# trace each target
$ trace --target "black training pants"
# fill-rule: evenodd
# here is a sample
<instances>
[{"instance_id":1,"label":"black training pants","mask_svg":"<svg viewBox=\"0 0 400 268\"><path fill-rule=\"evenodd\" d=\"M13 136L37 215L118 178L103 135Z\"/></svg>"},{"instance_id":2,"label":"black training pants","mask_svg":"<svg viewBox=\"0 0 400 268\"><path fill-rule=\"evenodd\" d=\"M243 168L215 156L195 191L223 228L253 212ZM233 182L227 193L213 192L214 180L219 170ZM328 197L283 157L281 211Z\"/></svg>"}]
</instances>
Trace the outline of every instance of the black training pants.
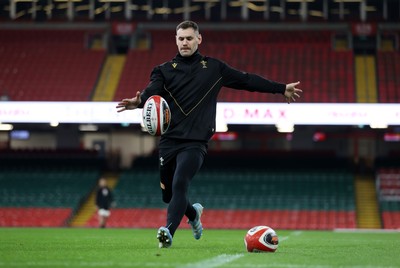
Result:
<instances>
[{"instance_id":1,"label":"black training pants","mask_svg":"<svg viewBox=\"0 0 400 268\"><path fill-rule=\"evenodd\" d=\"M171 235L173 236L181 221L185 214L189 220L194 220L196 216L196 212L191 203L189 202L188 193L189 186L192 179L199 170L203 162L205 153L199 148L191 147L189 148L185 148L165 154L161 149L160 152L160 177L162 193L162 198L164 202L169 204L167 211L167 222L166 226L170 231Z\"/></svg>"}]
</instances>

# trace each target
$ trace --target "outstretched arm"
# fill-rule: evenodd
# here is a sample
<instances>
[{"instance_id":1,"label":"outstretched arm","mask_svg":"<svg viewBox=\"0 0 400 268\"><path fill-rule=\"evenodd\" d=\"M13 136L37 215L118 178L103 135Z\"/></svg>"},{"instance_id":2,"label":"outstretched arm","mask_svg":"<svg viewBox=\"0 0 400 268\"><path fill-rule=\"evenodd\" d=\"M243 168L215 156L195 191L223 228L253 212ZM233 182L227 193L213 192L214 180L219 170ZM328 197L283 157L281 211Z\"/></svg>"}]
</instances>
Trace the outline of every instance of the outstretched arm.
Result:
<instances>
[{"instance_id":1,"label":"outstretched arm","mask_svg":"<svg viewBox=\"0 0 400 268\"><path fill-rule=\"evenodd\" d=\"M224 86L236 89L243 90L253 91L265 93L278 93L283 95L288 103L292 101L296 101L296 98L299 98L302 90L295 87L301 83L299 82L285 84L269 80L256 74L243 72L231 67L225 63L221 61L221 70L223 79L222 83Z\"/></svg>"},{"instance_id":2,"label":"outstretched arm","mask_svg":"<svg viewBox=\"0 0 400 268\"><path fill-rule=\"evenodd\" d=\"M120 109L116 111L118 112L122 112L126 110L130 110L138 108L141 102L140 94L139 90L136 94L136 96L130 99L124 99L120 102L118 104L115 108Z\"/></svg>"},{"instance_id":3,"label":"outstretched arm","mask_svg":"<svg viewBox=\"0 0 400 268\"><path fill-rule=\"evenodd\" d=\"M292 101L296 101L296 98L300 98L300 93L303 91L300 89L295 87L300 84L300 81L294 83L290 83L286 85L286 89L284 93L284 95L289 105L291 102Z\"/></svg>"},{"instance_id":4,"label":"outstretched arm","mask_svg":"<svg viewBox=\"0 0 400 268\"><path fill-rule=\"evenodd\" d=\"M132 110L138 108L142 108L148 98L153 95L161 95L164 84L164 78L161 72L159 67L155 67L151 73L150 82L146 88L141 93L137 90L136 96L132 98L124 99L120 102L118 104L115 108L120 109L116 112L122 112L128 110Z\"/></svg>"}]
</instances>

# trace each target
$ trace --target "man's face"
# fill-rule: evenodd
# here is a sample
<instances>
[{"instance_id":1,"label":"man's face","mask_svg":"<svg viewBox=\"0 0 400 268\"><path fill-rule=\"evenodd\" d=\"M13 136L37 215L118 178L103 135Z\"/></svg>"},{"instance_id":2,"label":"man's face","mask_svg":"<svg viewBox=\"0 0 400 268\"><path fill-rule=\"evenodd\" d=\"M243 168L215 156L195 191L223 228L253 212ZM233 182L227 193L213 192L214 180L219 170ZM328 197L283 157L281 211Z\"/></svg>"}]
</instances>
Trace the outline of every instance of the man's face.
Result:
<instances>
[{"instance_id":1,"label":"man's face","mask_svg":"<svg viewBox=\"0 0 400 268\"><path fill-rule=\"evenodd\" d=\"M201 44L202 39L200 34L195 32L193 28L189 28L185 29L180 29L177 31L176 38L176 42L180 55L184 57L188 57L192 55L197 49L199 44Z\"/></svg>"},{"instance_id":2,"label":"man's face","mask_svg":"<svg viewBox=\"0 0 400 268\"><path fill-rule=\"evenodd\" d=\"M104 179L100 179L99 182L99 186L102 187L106 187L107 185L107 181Z\"/></svg>"}]
</instances>

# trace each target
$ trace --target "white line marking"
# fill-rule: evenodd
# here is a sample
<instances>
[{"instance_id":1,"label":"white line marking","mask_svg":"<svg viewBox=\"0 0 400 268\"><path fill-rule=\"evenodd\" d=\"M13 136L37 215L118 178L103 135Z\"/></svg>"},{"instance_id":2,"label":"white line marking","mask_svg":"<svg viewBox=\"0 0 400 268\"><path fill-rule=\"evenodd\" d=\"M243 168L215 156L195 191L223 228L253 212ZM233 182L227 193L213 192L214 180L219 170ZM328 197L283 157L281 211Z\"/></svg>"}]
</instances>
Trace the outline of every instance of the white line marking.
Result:
<instances>
[{"instance_id":1,"label":"white line marking","mask_svg":"<svg viewBox=\"0 0 400 268\"><path fill-rule=\"evenodd\" d=\"M288 240L290 236L298 236L302 234L302 231L295 231L291 233L287 236L286 236L279 238L279 242L283 241Z\"/></svg>"},{"instance_id":2,"label":"white line marking","mask_svg":"<svg viewBox=\"0 0 400 268\"><path fill-rule=\"evenodd\" d=\"M332 230L335 232L342 233L379 233L398 233L400 232L400 228L398 229L336 229Z\"/></svg>"},{"instance_id":3,"label":"white line marking","mask_svg":"<svg viewBox=\"0 0 400 268\"><path fill-rule=\"evenodd\" d=\"M144 263L120 262L84 262L74 261L70 262L52 261L39 261L37 262L33 261L14 263L0 262L0 267L24 267L22 268L31 267L106 267L116 267L114 266L123 267L169 267L173 266L183 268L188 267L203 268L216 267L233 261L245 255L242 254L232 255L226 255L224 254L208 260L208 261L227 258L219 263L215 262L214 264L206 261L191 264L187 264L183 266L177 266L172 263L148 262ZM303 265L299 264L281 263L270 263L267 267L276 268L334 268L335 266L312 264ZM228 267L235 268L265 268L266 264L239 263L241 264L230 263ZM370 265L366 266L362 265L341 265L340 268L398 268L398 266L382 266Z\"/></svg>"},{"instance_id":4,"label":"white line marking","mask_svg":"<svg viewBox=\"0 0 400 268\"><path fill-rule=\"evenodd\" d=\"M289 236L285 236L280 238L279 237L279 242L285 241L285 240L289 239Z\"/></svg>"},{"instance_id":5,"label":"white line marking","mask_svg":"<svg viewBox=\"0 0 400 268\"><path fill-rule=\"evenodd\" d=\"M301 231L293 231L295 232L291 233L292 235L297 236L301 235L303 232Z\"/></svg>"},{"instance_id":6,"label":"white line marking","mask_svg":"<svg viewBox=\"0 0 400 268\"><path fill-rule=\"evenodd\" d=\"M23 268L30 267L117 267L159 267L170 267L175 264L172 263L148 262L143 263L121 262L116 262L108 261L102 262L74 261L66 262L62 261L28 261L26 262L18 262L20 263L14 262L12 263L0 262L0 267L25 267Z\"/></svg>"},{"instance_id":7,"label":"white line marking","mask_svg":"<svg viewBox=\"0 0 400 268\"><path fill-rule=\"evenodd\" d=\"M178 267L181 268L205 268L203 267L211 268L220 266L231 262L244 256L243 254L227 255L229 254L222 254L210 259L207 259L203 261L192 263L186 264L182 266Z\"/></svg>"},{"instance_id":8,"label":"white line marking","mask_svg":"<svg viewBox=\"0 0 400 268\"><path fill-rule=\"evenodd\" d=\"M230 267L235 268L263 268L268 267L275 268L331 268L338 267L338 266L324 265L320 265L316 264L314 265L306 264L308 265L294 264L282 263L278 264L274 263L269 263L267 267L266 265L264 264L250 264L252 263L245 264L239 263L241 264L230 264ZM398 266L368 266L354 265L356 266L348 265L341 265L340 268L395 268Z\"/></svg>"}]
</instances>

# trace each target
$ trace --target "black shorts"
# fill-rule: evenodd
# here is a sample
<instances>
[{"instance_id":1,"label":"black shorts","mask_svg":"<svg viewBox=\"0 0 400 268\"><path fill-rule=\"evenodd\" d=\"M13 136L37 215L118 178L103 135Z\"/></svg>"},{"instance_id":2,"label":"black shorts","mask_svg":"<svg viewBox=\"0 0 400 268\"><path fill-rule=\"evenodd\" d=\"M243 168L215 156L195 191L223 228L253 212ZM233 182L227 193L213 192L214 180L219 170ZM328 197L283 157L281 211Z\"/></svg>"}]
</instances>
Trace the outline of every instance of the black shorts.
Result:
<instances>
[{"instance_id":1,"label":"black shorts","mask_svg":"<svg viewBox=\"0 0 400 268\"><path fill-rule=\"evenodd\" d=\"M162 192L162 198L165 203L169 203L172 197L173 193L174 176L178 176L178 181L182 188L178 188L186 195L186 191L190 181L200 168L203 162L206 151L206 147L204 143L195 143L191 142L189 143L180 143L173 147L164 148L160 148L159 155L160 185Z\"/></svg>"},{"instance_id":2,"label":"black shorts","mask_svg":"<svg viewBox=\"0 0 400 268\"><path fill-rule=\"evenodd\" d=\"M207 152L207 142L199 141L186 140L166 139L161 139L159 147L159 168L161 169L164 165L168 165L168 164L171 160L175 158L178 153L184 150L196 148L200 150L205 156Z\"/></svg>"}]
</instances>

